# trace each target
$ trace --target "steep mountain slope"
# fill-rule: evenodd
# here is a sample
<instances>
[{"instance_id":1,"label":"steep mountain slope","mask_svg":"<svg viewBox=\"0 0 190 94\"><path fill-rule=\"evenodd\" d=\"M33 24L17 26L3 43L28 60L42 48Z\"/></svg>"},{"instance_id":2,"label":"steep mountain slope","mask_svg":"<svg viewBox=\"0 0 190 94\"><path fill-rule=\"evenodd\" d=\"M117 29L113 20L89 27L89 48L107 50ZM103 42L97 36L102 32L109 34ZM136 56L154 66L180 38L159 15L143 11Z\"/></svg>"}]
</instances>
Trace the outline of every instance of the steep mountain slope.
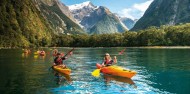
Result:
<instances>
[{"instance_id":1,"label":"steep mountain slope","mask_svg":"<svg viewBox=\"0 0 190 94\"><path fill-rule=\"evenodd\" d=\"M84 33L83 29L77 24L75 22L74 17L73 19L72 15L69 10L68 7L67 7L58 0L34 0L35 3L39 10L47 21L49 21L49 22L56 32L56 33L71 34L79 34Z\"/></svg>"},{"instance_id":2,"label":"steep mountain slope","mask_svg":"<svg viewBox=\"0 0 190 94\"><path fill-rule=\"evenodd\" d=\"M74 16L80 23L86 31L90 34L101 34L114 33L118 33L123 32L127 30L127 27L121 22L117 16L109 11L106 7L100 6L99 7L95 6L90 2L83 2L85 3L69 6L69 8L75 16Z\"/></svg>"},{"instance_id":3,"label":"steep mountain slope","mask_svg":"<svg viewBox=\"0 0 190 94\"><path fill-rule=\"evenodd\" d=\"M138 20L133 29L131 30L137 30L144 29L151 26L156 26L158 27L162 25L175 25L177 24L190 22L190 9L189 4L190 6L190 1L188 0L154 0L147 10L146 11L142 18Z\"/></svg>"},{"instance_id":4,"label":"steep mountain slope","mask_svg":"<svg viewBox=\"0 0 190 94\"><path fill-rule=\"evenodd\" d=\"M61 3L57 0L1 0L0 3L0 47L24 47L47 46L51 45L52 39L55 35L56 34L60 34L58 35L65 34L83 34L85 33L83 29L77 24L75 22L75 18L74 20L73 16L68 9L68 7Z\"/></svg>"},{"instance_id":5,"label":"steep mountain slope","mask_svg":"<svg viewBox=\"0 0 190 94\"><path fill-rule=\"evenodd\" d=\"M120 17L120 19L125 25L129 30L132 29L136 22L136 20L133 20L129 18L125 17Z\"/></svg>"},{"instance_id":6,"label":"steep mountain slope","mask_svg":"<svg viewBox=\"0 0 190 94\"><path fill-rule=\"evenodd\" d=\"M51 31L53 30L43 17L40 14L40 13L34 5L34 3L30 0L1 0L0 3L0 43L0 47L19 47L38 46L45 46L50 45L51 39L52 38L51 33L52 35Z\"/></svg>"},{"instance_id":7,"label":"steep mountain slope","mask_svg":"<svg viewBox=\"0 0 190 94\"><path fill-rule=\"evenodd\" d=\"M81 22L80 24L84 26L90 34L101 34L116 33L123 32L127 30L125 26L120 22L119 18L109 11L107 8L101 6L93 12L88 16L85 16Z\"/></svg>"}]
</instances>

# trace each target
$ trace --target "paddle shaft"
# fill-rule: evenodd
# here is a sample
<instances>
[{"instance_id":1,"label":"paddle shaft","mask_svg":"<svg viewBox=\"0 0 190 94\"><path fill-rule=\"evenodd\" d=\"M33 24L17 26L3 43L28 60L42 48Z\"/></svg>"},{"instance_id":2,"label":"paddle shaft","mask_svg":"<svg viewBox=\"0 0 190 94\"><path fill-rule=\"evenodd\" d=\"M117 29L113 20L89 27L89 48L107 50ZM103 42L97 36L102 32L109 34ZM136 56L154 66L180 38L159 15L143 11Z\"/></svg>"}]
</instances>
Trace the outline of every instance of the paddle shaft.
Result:
<instances>
[{"instance_id":1,"label":"paddle shaft","mask_svg":"<svg viewBox=\"0 0 190 94\"><path fill-rule=\"evenodd\" d=\"M65 56L63 57L65 57L71 52L75 49L74 48L72 49L68 52L67 51L67 55L66 53Z\"/></svg>"},{"instance_id":2,"label":"paddle shaft","mask_svg":"<svg viewBox=\"0 0 190 94\"><path fill-rule=\"evenodd\" d=\"M119 52L119 54L123 54L123 52L128 48L125 48Z\"/></svg>"}]
</instances>

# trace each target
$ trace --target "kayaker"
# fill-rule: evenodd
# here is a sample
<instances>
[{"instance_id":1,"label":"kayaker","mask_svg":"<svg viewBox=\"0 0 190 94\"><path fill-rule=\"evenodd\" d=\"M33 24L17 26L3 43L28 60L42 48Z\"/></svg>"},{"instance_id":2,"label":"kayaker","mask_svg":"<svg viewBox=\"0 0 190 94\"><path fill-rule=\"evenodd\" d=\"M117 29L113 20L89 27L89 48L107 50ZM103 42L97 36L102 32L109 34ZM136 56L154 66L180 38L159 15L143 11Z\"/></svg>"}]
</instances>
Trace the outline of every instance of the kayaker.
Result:
<instances>
[{"instance_id":1,"label":"kayaker","mask_svg":"<svg viewBox=\"0 0 190 94\"><path fill-rule=\"evenodd\" d=\"M110 53L106 53L104 59L103 64L102 62L102 66L110 66L117 63L117 59L115 55L113 61L112 59L109 54Z\"/></svg>"},{"instance_id":2,"label":"kayaker","mask_svg":"<svg viewBox=\"0 0 190 94\"><path fill-rule=\"evenodd\" d=\"M58 52L57 48L56 50L55 48L53 51L53 56L57 56Z\"/></svg>"},{"instance_id":3,"label":"kayaker","mask_svg":"<svg viewBox=\"0 0 190 94\"><path fill-rule=\"evenodd\" d=\"M59 53L57 53L57 55L55 59L54 58L54 62L53 65L56 66L63 66L61 67L66 68L66 66L67 65L63 64L63 60L66 60L68 58L66 57L61 57L63 56Z\"/></svg>"},{"instance_id":4,"label":"kayaker","mask_svg":"<svg viewBox=\"0 0 190 94\"><path fill-rule=\"evenodd\" d=\"M42 56L44 56L46 54L44 50L43 50L38 53Z\"/></svg>"}]
</instances>

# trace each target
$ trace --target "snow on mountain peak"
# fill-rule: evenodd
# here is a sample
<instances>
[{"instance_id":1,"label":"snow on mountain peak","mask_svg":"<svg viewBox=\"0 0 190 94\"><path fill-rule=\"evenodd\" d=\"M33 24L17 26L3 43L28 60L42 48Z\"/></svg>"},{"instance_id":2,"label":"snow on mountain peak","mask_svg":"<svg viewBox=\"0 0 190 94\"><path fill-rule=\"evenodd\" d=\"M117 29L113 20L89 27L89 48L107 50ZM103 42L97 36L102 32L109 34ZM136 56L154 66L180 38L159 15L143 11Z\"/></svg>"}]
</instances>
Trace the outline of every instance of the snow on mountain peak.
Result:
<instances>
[{"instance_id":1,"label":"snow on mountain peak","mask_svg":"<svg viewBox=\"0 0 190 94\"><path fill-rule=\"evenodd\" d=\"M71 11L73 10L80 9L84 7L88 7L95 8L95 6L90 3L92 2L89 1L84 2L79 4L76 4L68 6Z\"/></svg>"}]
</instances>

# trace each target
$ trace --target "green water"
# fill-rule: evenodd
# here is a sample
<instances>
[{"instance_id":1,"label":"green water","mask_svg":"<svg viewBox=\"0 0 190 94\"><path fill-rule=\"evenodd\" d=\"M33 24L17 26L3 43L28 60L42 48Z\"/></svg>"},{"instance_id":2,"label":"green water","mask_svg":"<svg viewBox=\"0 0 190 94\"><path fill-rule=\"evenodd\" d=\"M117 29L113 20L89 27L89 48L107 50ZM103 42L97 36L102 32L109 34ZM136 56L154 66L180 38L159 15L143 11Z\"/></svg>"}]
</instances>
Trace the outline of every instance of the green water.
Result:
<instances>
[{"instance_id":1,"label":"green water","mask_svg":"<svg viewBox=\"0 0 190 94\"><path fill-rule=\"evenodd\" d=\"M63 62L72 69L72 72L69 80L62 76L55 76L53 70L49 69L52 64L53 59L52 54L52 49L48 48L44 48L47 54L46 56L39 56L33 54L36 49L32 49L32 53L27 55L22 53L22 49L0 49L0 94L8 94L12 93L17 94L77 94L98 94L96 93L112 94L112 93L116 94L120 93L121 94L131 93L146 94L164 93L190 94L190 49L178 49L162 48L158 49L142 48L128 48L122 55L118 55L118 52L125 48L76 48L73 53L73 55L67 60ZM138 72L136 76L131 79L111 76L109 75L102 75L98 78L91 76L91 72L96 68L95 64L98 62L102 62L104 53L109 52L111 56L116 55L118 60L118 65ZM59 48L59 52L60 51L66 52L73 48Z\"/></svg>"}]
</instances>

